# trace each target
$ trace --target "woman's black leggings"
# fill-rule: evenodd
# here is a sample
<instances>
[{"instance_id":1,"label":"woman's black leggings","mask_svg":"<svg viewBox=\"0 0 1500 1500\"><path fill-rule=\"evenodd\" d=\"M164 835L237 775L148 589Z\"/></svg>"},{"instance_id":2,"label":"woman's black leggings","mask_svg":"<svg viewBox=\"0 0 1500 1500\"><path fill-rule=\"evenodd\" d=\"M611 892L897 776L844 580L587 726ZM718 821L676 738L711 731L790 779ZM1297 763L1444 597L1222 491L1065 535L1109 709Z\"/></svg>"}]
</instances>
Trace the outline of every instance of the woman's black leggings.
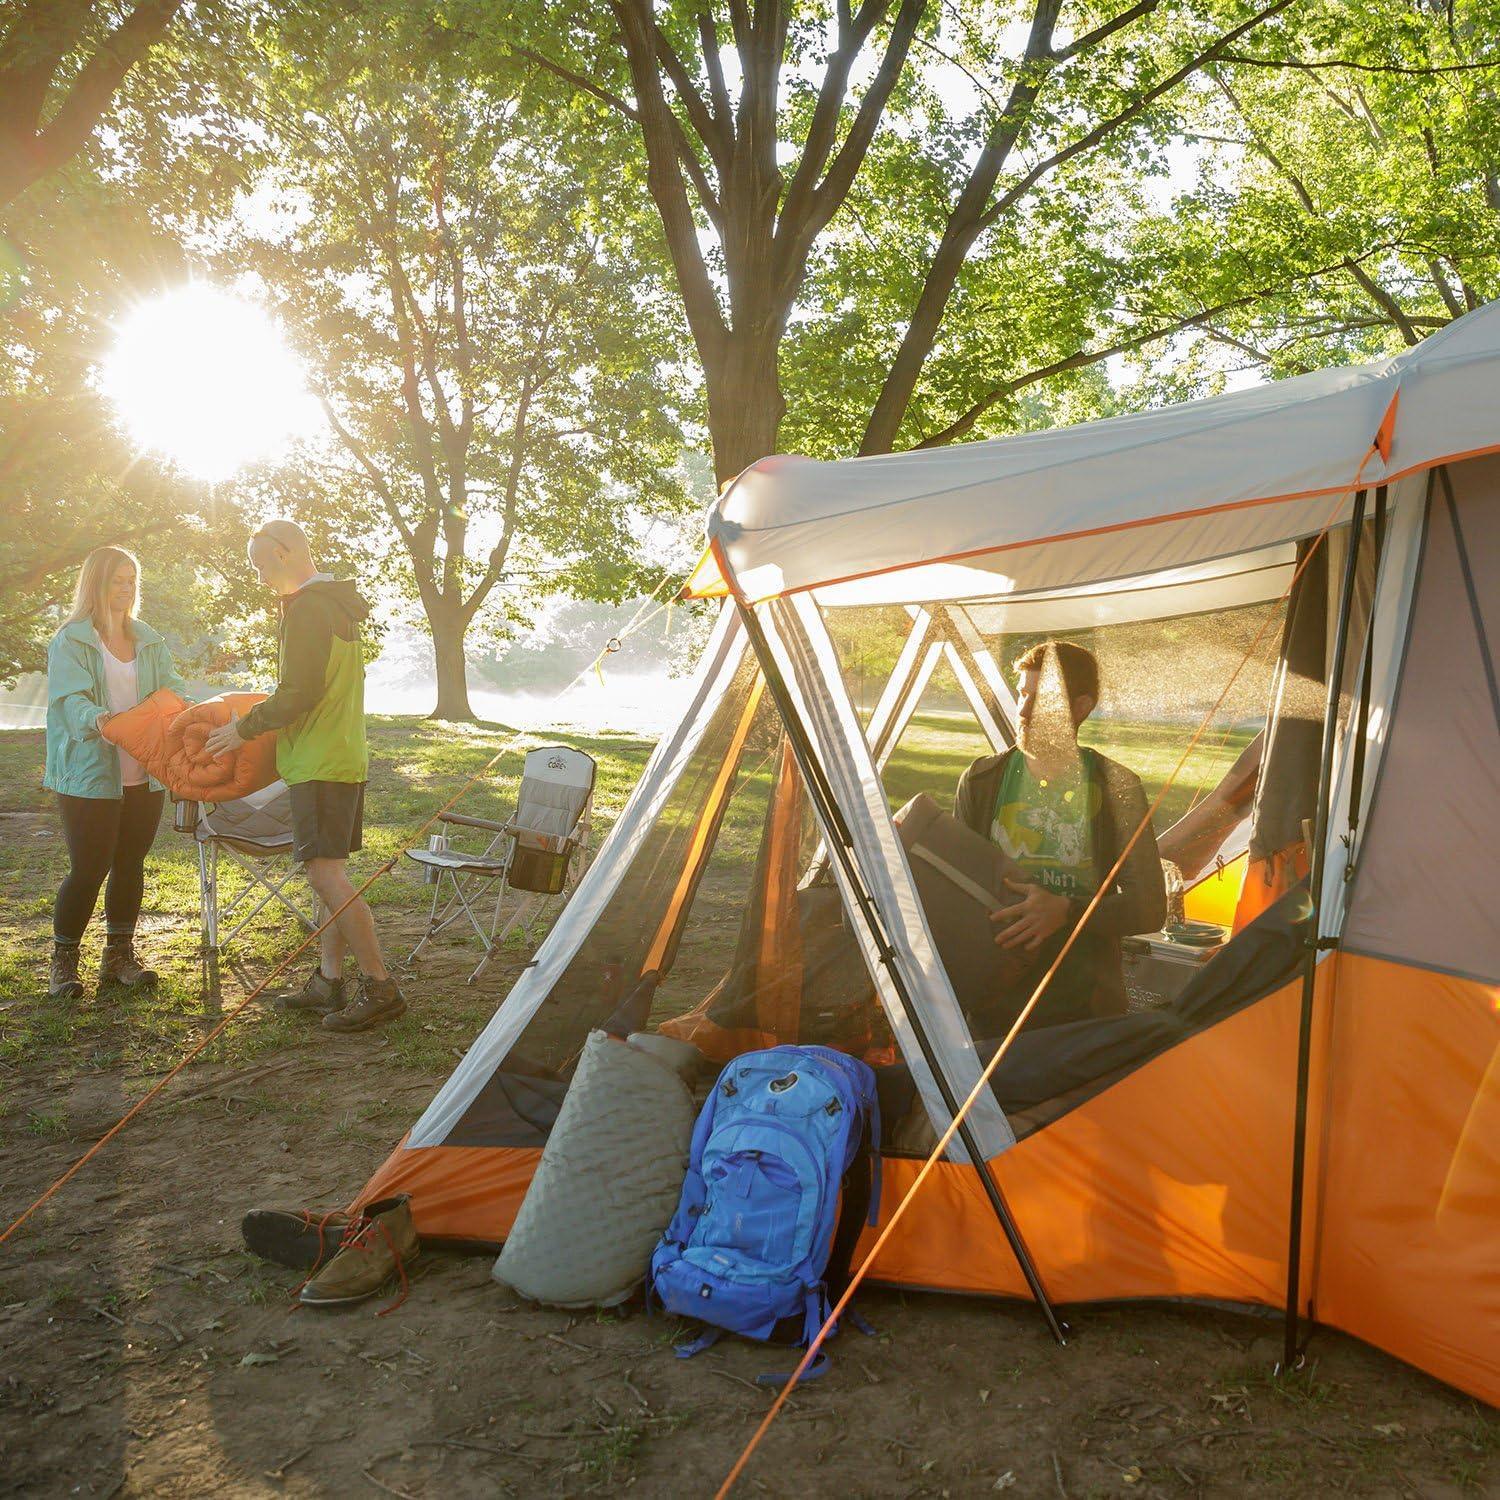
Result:
<instances>
[{"instance_id":1,"label":"woman's black leggings","mask_svg":"<svg viewBox=\"0 0 1500 1500\"><path fill-rule=\"evenodd\" d=\"M91 798L57 795L63 831L70 858L70 870L57 895L54 910L54 937L61 943L79 943L95 908L100 888L108 881L105 896L106 932L113 936L128 936L134 932L143 899L145 857L155 839L165 795L144 783L126 788L121 798Z\"/></svg>"}]
</instances>

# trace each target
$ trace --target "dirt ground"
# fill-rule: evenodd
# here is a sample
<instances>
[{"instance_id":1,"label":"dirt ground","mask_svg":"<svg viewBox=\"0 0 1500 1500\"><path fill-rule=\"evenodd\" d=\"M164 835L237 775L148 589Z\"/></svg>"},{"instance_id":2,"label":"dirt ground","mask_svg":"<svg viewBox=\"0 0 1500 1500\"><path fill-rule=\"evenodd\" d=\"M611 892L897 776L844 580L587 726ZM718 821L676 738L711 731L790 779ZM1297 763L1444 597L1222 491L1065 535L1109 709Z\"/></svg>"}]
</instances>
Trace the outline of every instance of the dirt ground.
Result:
<instances>
[{"instance_id":1,"label":"dirt ground","mask_svg":"<svg viewBox=\"0 0 1500 1500\"><path fill-rule=\"evenodd\" d=\"M584 1318L522 1306L490 1281L487 1259L431 1254L417 1268L406 1302L384 1317L385 1299L333 1315L290 1310L296 1278L239 1250L238 1218L250 1206L275 1202L333 1205L358 1185L434 1088L431 1075L394 1064L381 1040L309 1035L236 1067L195 1066L0 1252L0 1493L32 1495L445 1495L713 1492L770 1400L752 1377L787 1361L779 1353L731 1341L687 1364L671 1357L672 1327L638 1313ZM1494 1414L1387 1357L1328 1331L1317 1334L1308 1371L1283 1384L1269 1376L1278 1342L1274 1325L1231 1313L1146 1306L1074 1309L1071 1345L1059 1350L1028 1307L875 1291L863 1303L879 1337L843 1336L830 1375L800 1391L753 1461L741 1492L778 1494L1082 1496L1144 1494L1447 1496L1496 1492ZM0 1151L0 1200L11 1217L123 1112L127 1079L108 1067L67 1079L19 1065L3 1074L12 1107ZM452 984L462 958L430 960L410 988L417 1003ZM21 1119L63 1122L41 1133L14 1128Z\"/></svg>"},{"instance_id":2,"label":"dirt ground","mask_svg":"<svg viewBox=\"0 0 1500 1500\"><path fill-rule=\"evenodd\" d=\"M271 1016L265 1050L204 1056L0 1251L0 1495L447 1496L714 1493L771 1399L753 1377L789 1365L784 1353L730 1341L688 1363L672 1358L672 1325L637 1313L582 1318L521 1305L489 1280L489 1260L431 1253L417 1265L406 1302L382 1317L387 1298L334 1314L292 1310L296 1277L242 1253L237 1223L248 1207L276 1203L336 1206L357 1188L434 1092L447 1044L421 1053L386 1038L334 1038ZM971 1299L874 1291L861 1303L879 1336L843 1335L827 1377L800 1390L750 1465L739 1494L934 1496L1276 1495L1463 1496L1500 1493L1494 1413L1379 1353L1326 1330L1315 1337L1307 1371L1281 1384L1270 1373L1279 1344L1276 1324L1226 1312L1154 1306L1073 1309L1071 1345L1055 1347L1034 1309ZM6 1224L121 1114L147 1081L119 1043L133 1019L114 1002L92 1002L86 1054L0 1060L0 1204ZM455 1034L420 1019L502 996L520 961L495 966L479 998L460 984L472 956L440 949L407 984L420 1033ZM238 995L246 974L228 971L219 998L185 1020L182 1043ZM39 1025L46 1000L5 1000ZM381 910L410 943L415 919Z\"/></svg>"}]
</instances>

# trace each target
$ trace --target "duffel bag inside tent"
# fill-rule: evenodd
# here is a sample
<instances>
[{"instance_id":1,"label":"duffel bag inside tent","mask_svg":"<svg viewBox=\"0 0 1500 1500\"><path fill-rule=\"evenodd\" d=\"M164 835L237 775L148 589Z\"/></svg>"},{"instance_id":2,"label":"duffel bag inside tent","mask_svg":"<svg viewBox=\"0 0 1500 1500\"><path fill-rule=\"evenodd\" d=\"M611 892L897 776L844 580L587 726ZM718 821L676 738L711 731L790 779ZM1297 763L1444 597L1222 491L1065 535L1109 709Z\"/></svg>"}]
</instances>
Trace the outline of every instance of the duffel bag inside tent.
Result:
<instances>
[{"instance_id":1,"label":"duffel bag inside tent","mask_svg":"<svg viewBox=\"0 0 1500 1500\"><path fill-rule=\"evenodd\" d=\"M506 1238L587 1034L613 1016L693 1042L713 1062L774 1041L828 1041L875 1064L886 1118L882 1210L886 1219L997 1045L955 1000L892 812L923 791L947 805L963 767L1014 742L1013 661L1030 644L1053 637L1088 645L1101 663L1103 698L1082 736L1137 772L1154 799L1201 722L1208 724L1155 814L1162 834L1236 761L1259 768L1247 815L1182 896L1185 913L1220 923L1234 935L1169 998L1147 994L1126 1013L1048 1025L1044 998L873 1267L876 1283L1035 1299L1041 1311L1108 1298L1199 1299L1282 1311L1293 1334L1310 1320L1340 1328L1491 1402L1500 1400L1500 935L1493 909L1500 861L1500 306L1468 314L1405 355L1131 416L962 446L837 462L773 456L744 471L709 512L709 546L687 593L725 600L682 721L662 739L579 890L462 1061L360 1197L408 1191L424 1238L492 1245Z\"/></svg>"}]
</instances>

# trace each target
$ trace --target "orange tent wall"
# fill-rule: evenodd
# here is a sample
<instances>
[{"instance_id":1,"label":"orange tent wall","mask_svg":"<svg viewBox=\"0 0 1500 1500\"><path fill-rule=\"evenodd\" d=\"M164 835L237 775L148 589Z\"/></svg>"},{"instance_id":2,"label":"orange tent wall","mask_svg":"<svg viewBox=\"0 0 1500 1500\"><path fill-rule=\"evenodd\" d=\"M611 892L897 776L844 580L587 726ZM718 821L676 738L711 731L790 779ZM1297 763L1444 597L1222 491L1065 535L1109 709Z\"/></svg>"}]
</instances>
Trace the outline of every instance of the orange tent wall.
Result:
<instances>
[{"instance_id":1,"label":"orange tent wall","mask_svg":"<svg viewBox=\"0 0 1500 1500\"><path fill-rule=\"evenodd\" d=\"M1194 1297L1279 1305L1284 1291L1288 1188L1300 985L1290 985L1157 1057L998 1158L992 1166L1052 1297L1062 1303L1136 1297ZM877 1279L911 1285L1026 1296L1026 1288L971 1168L945 1162L925 1185L872 1270ZM918 1172L918 1162L887 1161L882 1210L888 1215ZM1326 988L1332 966L1320 968L1320 988Z\"/></svg>"},{"instance_id":2,"label":"orange tent wall","mask_svg":"<svg viewBox=\"0 0 1500 1500\"><path fill-rule=\"evenodd\" d=\"M359 1194L351 1210L400 1192L411 1195L414 1224L420 1237L498 1244L509 1234L542 1152L537 1148L491 1147L408 1147L404 1138Z\"/></svg>"},{"instance_id":3,"label":"orange tent wall","mask_svg":"<svg viewBox=\"0 0 1500 1500\"><path fill-rule=\"evenodd\" d=\"M1496 1243L1496 1120L1500 1115L1500 990L1373 960L1340 955L1320 964L1309 1104L1309 1149L1303 1310L1489 1401L1500 1403L1500 1247ZM1283 1299L1300 983L1293 983L1169 1050L1022 1142L991 1164L1052 1295L1060 1303L1153 1297L1213 1299L1279 1307ZM1027 1291L971 1167L942 1162L929 1178L872 1269L873 1279L905 1286L1024 1297ZM403 1143L376 1174L358 1201L410 1191L418 1230L424 1236L497 1242L508 1233L540 1152L513 1148L406 1148ZM916 1176L918 1161L885 1160L881 1226ZM1331 1082L1325 1068L1331 1031L1335 1065Z\"/></svg>"},{"instance_id":4,"label":"orange tent wall","mask_svg":"<svg viewBox=\"0 0 1500 1500\"><path fill-rule=\"evenodd\" d=\"M1344 954L1331 1021L1333 1068L1327 1111L1327 1171L1322 1185L1320 1251L1314 1266L1313 1314L1491 1402L1500 1405L1500 988L1380 960Z\"/></svg>"}]
</instances>

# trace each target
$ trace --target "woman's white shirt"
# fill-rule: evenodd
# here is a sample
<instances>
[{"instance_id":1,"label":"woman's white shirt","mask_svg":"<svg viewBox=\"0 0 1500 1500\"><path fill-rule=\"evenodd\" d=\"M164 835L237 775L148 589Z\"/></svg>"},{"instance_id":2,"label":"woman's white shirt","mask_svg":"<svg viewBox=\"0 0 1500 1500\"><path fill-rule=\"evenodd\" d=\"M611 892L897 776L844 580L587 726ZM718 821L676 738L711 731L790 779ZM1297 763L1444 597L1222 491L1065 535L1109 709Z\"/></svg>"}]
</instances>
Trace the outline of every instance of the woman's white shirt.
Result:
<instances>
[{"instance_id":1,"label":"woman's white shirt","mask_svg":"<svg viewBox=\"0 0 1500 1500\"><path fill-rule=\"evenodd\" d=\"M103 659L107 706L115 714L136 707L138 700L137 660L123 661L112 653L101 637L100 642ZM136 759L120 748L118 752L123 786L141 785L148 779L144 770Z\"/></svg>"}]
</instances>

